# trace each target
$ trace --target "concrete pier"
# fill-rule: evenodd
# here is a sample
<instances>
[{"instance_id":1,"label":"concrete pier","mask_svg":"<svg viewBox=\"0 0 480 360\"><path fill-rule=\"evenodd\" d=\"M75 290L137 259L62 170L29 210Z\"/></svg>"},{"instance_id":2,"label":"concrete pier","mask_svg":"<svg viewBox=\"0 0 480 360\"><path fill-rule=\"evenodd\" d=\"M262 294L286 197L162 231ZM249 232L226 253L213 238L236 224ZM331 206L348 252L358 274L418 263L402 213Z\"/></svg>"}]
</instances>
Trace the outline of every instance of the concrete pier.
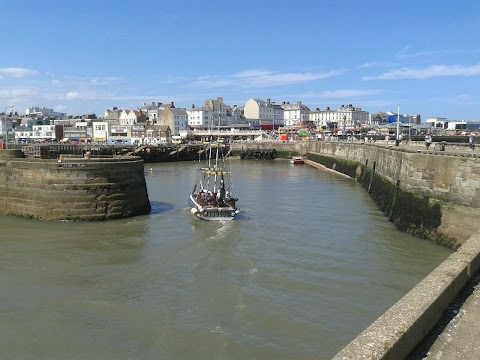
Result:
<instances>
[{"instance_id":1,"label":"concrete pier","mask_svg":"<svg viewBox=\"0 0 480 360\"><path fill-rule=\"evenodd\" d=\"M476 234L462 245L457 252L453 254L385 313L335 356L333 360L360 359L404 359L429 332L436 324L450 303L478 270L480 266L480 234ZM462 318L461 323L471 323L473 327L472 332L479 332L480 324L472 321L480 316L477 311L471 311ZM440 357L444 359L480 359L480 351L474 351L470 349L465 352L472 351L473 357ZM450 336L449 343L453 342L464 343L460 330L457 334L458 339L454 339ZM456 353L455 346L447 345L452 352ZM446 347L444 341L439 343L438 348ZM436 349L437 353L443 352ZM431 359L439 359L437 356Z\"/></svg>"},{"instance_id":2,"label":"concrete pier","mask_svg":"<svg viewBox=\"0 0 480 360\"><path fill-rule=\"evenodd\" d=\"M473 292L456 312L456 315L447 325L426 352L415 358L412 357L411 360L417 359L436 360L475 360L480 358L480 344L478 340L480 337L480 291L477 284ZM479 273L476 277L480 277Z\"/></svg>"},{"instance_id":3,"label":"concrete pier","mask_svg":"<svg viewBox=\"0 0 480 360\"><path fill-rule=\"evenodd\" d=\"M8 150L9 154L0 154L0 214L17 216L41 220L74 220L91 221L115 219L150 213L150 205L147 192L144 174L144 164L141 159L130 156L123 156L112 158L105 158L87 159L83 157L68 157L57 159L27 159L14 156L21 156L21 152L13 154Z\"/></svg>"}]
</instances>

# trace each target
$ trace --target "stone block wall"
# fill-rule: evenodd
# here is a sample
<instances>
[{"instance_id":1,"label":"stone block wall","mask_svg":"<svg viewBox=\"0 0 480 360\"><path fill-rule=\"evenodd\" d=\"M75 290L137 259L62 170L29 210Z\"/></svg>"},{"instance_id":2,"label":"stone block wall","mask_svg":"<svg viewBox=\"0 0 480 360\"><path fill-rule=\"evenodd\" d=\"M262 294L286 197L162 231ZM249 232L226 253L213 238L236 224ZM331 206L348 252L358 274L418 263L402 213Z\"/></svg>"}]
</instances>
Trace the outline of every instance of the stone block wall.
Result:
<instances>
[{"instance_id":1,"label":"stone block wall","mask_svg":"<svg viewBox=\"0 0 480 360\"><path fill-rule=\"evenodd\" d=\"M290 158L301 153L299 149L300 147L298 144L289 142L244 142L246 143L239 142L235 142L230 145L231 147L231 152L232 156L240 156L242 150L256 150L263 151L275 149L277 157L282 158ZM305 147L306 150L306 144Z\"/></svg>"},{"instance_id":2,"label":"stone block wall","mask_svg":"<svg viewBox=\"0 0 480 360\"><path fill-rule=\"evenodd\" d=\"M436 155L414 152L410 152L393 147L385 147L352 143L338 143L314 142L309 144L308 152L322 154L354 161L365 165L370 169L374 167L376 172L395 184L399 181L400 188L417 194L439 199L457 204L479 208L480 204L480 159L475 157L440 155Z\"/></svg>"},{"instance_id":3,"label":"stone block wall","mask_svg":"<svg viewBox=\"0 0 480 360\"><path fill-rule=\"evenodd\" d=\"M143 160L132 157L120 157L112 159L97 159L69 158L60 162L56 160L12 159L0 162L0 214L11 215L42 220L80 220L84 221L105 220L129 217L137 215L148 214L151 210L145 182Z\"/></svg>"},{"instance_id":4,"label":"stone block wall","mask_svg":"<svg viewBox=\"0 0 480 360\"><path fill-rule=\"evenodd\" d=\"M308 159L355 178L365 187L379 207L400 230L408 232L420 238L426 238L455 249L479 230L480 204L480 163L478 158L463 156L409 152L399 148L351 143L333 143L319 142L309 144Z\"/></svg>"}]
</instances>

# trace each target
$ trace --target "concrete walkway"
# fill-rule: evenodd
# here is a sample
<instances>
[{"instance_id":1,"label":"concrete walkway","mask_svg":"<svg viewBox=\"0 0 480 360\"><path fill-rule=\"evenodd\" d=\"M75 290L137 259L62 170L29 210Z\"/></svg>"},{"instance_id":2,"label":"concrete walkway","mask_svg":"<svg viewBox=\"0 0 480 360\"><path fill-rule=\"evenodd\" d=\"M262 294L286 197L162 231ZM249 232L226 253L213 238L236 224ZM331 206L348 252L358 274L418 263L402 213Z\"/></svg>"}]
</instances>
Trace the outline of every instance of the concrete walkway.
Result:
<instances>
[{"instance_id":1,"label":"concrete walkway","mask_svg":"<svg viewBox=\"0 0 480 360\"><path fill-rule=\"evenodd\" d=\"M459 294L440 321L430 333L407 358L407 360L472 360L480 359L480 282L480 271L474 277L465 287L463 291Z\"/></svg>"},{"instance_id":2,"label":"concrete walkway","mask_svg":"<svg viewBox=\"0 0 480 360\"><path fill-rule=\"evenodd\" d=\"M456 315L433 344L425 358L429 360L469 360L480 359L480 291L478 285L475 290L466 300Z\"/></svg>"},{"instance_id":3,"label":"concrete walkway","mask_svg":"<svg viewBox=\"0 0 480 360\"><path fill-rule=\"evenodd\" d=\"M462 155L476 157L480 157L480 146L475 146L475 150L473 150L466 144L447 144L444 151L440 150L440 143L433 143L428 149L423 142L413 142L409 143L405 141L401 142L399 146L395 146L395 143L391 141L387 142L383 141L374 141L366 144L371 144L379 146L408 150L408 151L442 155L450 154L451 155Z\"/></svg>"}]
</instances>

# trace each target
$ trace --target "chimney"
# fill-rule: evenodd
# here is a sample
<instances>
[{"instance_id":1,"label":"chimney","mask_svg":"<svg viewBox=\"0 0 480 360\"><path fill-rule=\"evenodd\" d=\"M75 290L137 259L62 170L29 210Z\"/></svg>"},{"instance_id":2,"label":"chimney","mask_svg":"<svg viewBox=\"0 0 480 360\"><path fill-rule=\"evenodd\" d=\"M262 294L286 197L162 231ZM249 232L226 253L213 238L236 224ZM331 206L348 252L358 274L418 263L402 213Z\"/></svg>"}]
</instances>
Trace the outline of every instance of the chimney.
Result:
<instances>
[{"instance_id":1,"label":"chimney","mask_svg":"<svg viewBox=\"0 0 480 360\"><path fill-rule=\"evenodd\" d=\"M192 103L191 108L194 109L195 107L194 103L193 105Z\"/></svg>"},{"instance_id":2,"label":"chimney","mask_svg":"<svg viewBox=\"0 0 480 360\"><path fill-rule=\"evenodd\" d=\"M173 100L171 103L171 107L174 108L175 108Z\"/></svg>"}]
</instances>

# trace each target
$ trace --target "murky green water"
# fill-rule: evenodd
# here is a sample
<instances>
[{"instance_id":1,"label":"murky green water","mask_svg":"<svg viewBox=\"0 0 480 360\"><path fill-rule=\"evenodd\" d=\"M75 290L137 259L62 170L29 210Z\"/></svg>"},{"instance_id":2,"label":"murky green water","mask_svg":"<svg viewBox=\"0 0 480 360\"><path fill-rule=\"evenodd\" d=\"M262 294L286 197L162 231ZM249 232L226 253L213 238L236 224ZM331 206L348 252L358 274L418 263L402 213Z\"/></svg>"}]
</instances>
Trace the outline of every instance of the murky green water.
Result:
<instances>
[{"instance_id":1,"label":"murky green water","mask_svg":"<svg viewBox=\"0 0 480 360\"><path fill-rule=\"evenodd\" d=\"M124 220L99 223L46 223L0 216L0 359L329 359L447 257L451 251L396 231L360 186L353 180L306 166L295 166L284 160L268 161L232 161L234 187L241 213L236 220L226 223L205 222L195 218L189 212L187 197L193 186L195 163L170 163L146 165L146 178L153 211L151 215Z\"/></svg>"}]
</instances>

